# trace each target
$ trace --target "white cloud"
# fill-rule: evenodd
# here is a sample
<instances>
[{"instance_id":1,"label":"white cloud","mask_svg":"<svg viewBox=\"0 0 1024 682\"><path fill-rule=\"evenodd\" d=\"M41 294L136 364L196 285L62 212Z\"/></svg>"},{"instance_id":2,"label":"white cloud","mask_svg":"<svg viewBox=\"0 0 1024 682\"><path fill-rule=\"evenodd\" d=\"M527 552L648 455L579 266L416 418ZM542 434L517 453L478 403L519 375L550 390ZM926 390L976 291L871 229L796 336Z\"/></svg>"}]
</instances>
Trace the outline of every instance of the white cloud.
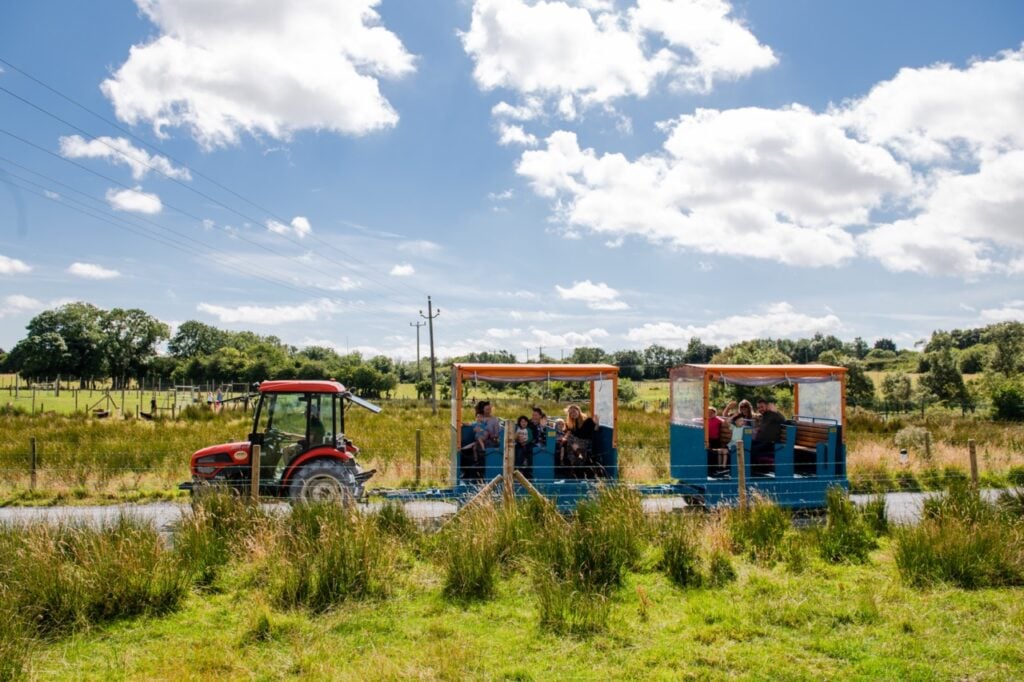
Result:
<instances>
[{"instance_id":1,"label":"white cloud","mask_svg":"<svg viewBox=\"0 0 1024 682\"><path fill-rule=\"evenodd\" d=\"M567 332L559 334L539 329L531 329L532 339L522 342L522 346L531 347L541 346L551 348L572 348L584 346L593 346L598 344L600 340L608 337L609 333L604 328L593 328L585 332Z\"/></svg>"},{"instance_id":2,"label":"white cloud","mask_svg":"<svg viewBox=\"0 0 1024 682\"><path fill-rule=\"evenodd\" d=\"M396 277L407 277L415 274L415 268L410 264L406 263L404 264L397 264L392 267L389 274Z\"/></svg>"},{"instance_id":3,"label":"white cloud","mask_svg":"<svg viewBox=\"0 0 1024 682\"><path fill-rule=\"evenodd\" d=\"M883 150L846 137L828 115L818 115L798 106L780 110L750 108L725 111L703 110L664 125L669 134L663 153L644 155L632 161L620 154L598 155L593 149L581 149L574 133L559 130L548 138L544 149L524 152L517 169L540 195L556 200L557 216L568 228L589 230L610 239L634 235L656 243L706 253L723 253L812 266L837 264L855 254L854 239L841 226L867 221L871 208L881 204L888 194L911 185L910 171Z\"/></svg>"},{"instance_id":4,"label":"white cloud","mask_svg":"<svg viewBox=\"0 0 1024 682\"><path fill-rule=\"evenodd\" d=\"M492 201L506 201L511 199L514 195L514 190L510 188L501 192L495 193L494 192L488 193L487 198Z\"/></svg>"},{"instance_id":5,"label":"white cloud","mask_svg":"<svg viewBox=\"0 0 1024 682\"><path fill-rule=\"evenodd\" d=\"M162 203L158 195L142 191L141 186L133 189L108 189L105 196L108 203L114 210L147 214L156 214L162 210Z\"/></svg>"},{"instance_id":6,"label":"white cloud","mask_svg":"<svg viewBox=\"0 0 1024 682\"><path fill-rule=\"evenodd\" d=\"M464 49L474 62L474 76L481 89L509 88L525 98L521 106L502 102L494 107L493 115L516 120L531 120L541 114L543 97L556 102L555 111L570 121L578 115L578 107L608 103L625 96L645 97L661 79L681 88L701 92L710 90L716 80L734 80L778 62L771 49L763 44L731 14L731 5L723 0L638 0L629 9L616 10L615 3L603 1L573 2L566 0L474 0L470 29L462 34Z\"/></svg>"},{"instance_id":7,"label":"white cloud","mask_svg":"<svg viewBox=\"0 0 1024 682\"><path fill-rule=\"evenodd\" d=\"M555 131L538 150L523 151L517 169L539 195L552 199L554 218L569 234L595 233L614 246L627 235L689 251L768 259L790 265L814 266L837 265L859 255L874 259L890 270L974 278L989 273L1024 274L1024 237L1018 219L1024 212L1024 126L1024 48L958 69L945 65L903 70L893 79L876 85L867 96L818 112L796 104L777 109L698 110L660 125L666 136L663 149L633 158L582 147L573 132Z\"/></svg>"},{"instance_id":8,"label":"white cloud","mask_svg":"<svg viewBox=\"0 0 1024 682\"><path fill-rule=\"evenodd\" d=\"M976 60L963 70L944 63L922 68L903 68L893 79L876 84L865 98L846 104L840 112L845 122L867 140L894 149L901 155L918 162L938 162L955 160L959 157L982 158L1003 150L1024 148L1024 128L1020 124L1024 100L1024 48L1016 51L1006 51L989 60Z\"/></svg>"},{"instance_id":9,"label":"white cloud","mask_svg":"<svg viewBox=\"0 0 1024 682\"><path fill-rule=\"evenodd\" d=\"M41 310L45 307L44 303L36 299L23 295L16 294L5 296L0 302L0 318L15 315L34 312Z\"/></svg>"},{"instance_id":10,"label":"white cloud","mask_svg":"<svg viewBox=\"0 0 1024 682\"><path fill-rule=\"evenodd\" d=\"M819 317L797 312L790 303L780 302L768 306L763 312L746 315L734 315L702 325L680 326L670 322L650 323L629 330L626 336L628 340L641 345L659 344L671 347L684 347L692 337L697 337L707 343L725 345L753 338L798 338L812 335L817 332L826 333L836 333L842 330L841 320L835 315L830 314Z\"/></svg>"},{"instance_id":11,"label":"white cloud","mask_svg":"<svg viewBox=\"0 0 1024 682\"><path fill-rule=\"evenodd\" d=\"M503 123L498 123L499 139L499 144L503 146L518 145L518 146L535 147L538 141L535 135L526 132L522 126Z\"/></svg>"},{"instance_id":12,"label":"white cloud","mask_svg":"<svg viewBox=\"0 0 1024 682\"><path fill-rule=\"evenodd\" d=\"M397 247L399 251L407 253L413 253L421 255L430 254L436 254L442 250L441 245L428 240L409 240L400 242Z\"/></svg>"},{"instance_id":13,"label":"white cloud","mask_svg":"<svg viewBox=\"0 0 1024 682\"><path fill-rule=\"evenodd\" d=\"M165 156L151 155L144 150L134 146L128 139L122 137L114 138L104 136L88 141L78 135L72 135L59 138L60 152L65 158L101 158L116 164L128 166L134 179L141 180L152 170L171 178L182 180L192 180L188 169L175 167Z\"/></svg>"},{"instance_id":14,"label":"white cloud","mask_svg":"<svg viewBox=\"0 0 1024 682\"><path fill-rule=\"evenodd\" d=\"M49 190L44 190L44 195L48 198L54 200L58 200L62 197L59 193Z\"/></svg>"},{"instance_id":15,"label":"white cloud","mask_svg":"<svg viewBox=\"0 0 1024 682\"><path fill-rule=\"evenodd\" d=\"M67 272L77 277L88 279L99 280L113 279L121 276L121 273L116 270L105 268L97 264L74 262L67 268Z\"/></svg>"},{"instance_id":16,"label":"white cloud","mask_svg":"<svg viewBox=\"0 0 1024 682\"><path fill-rule=\"evenodd\" d=\"M204 148L235 144L244 133L287 139L296 130L309 129L360 135L395 125L399 117L380 90L380 78L398 78L414 71L414 60L397 36L381 25L375 8L381 0L310 0L300 3L272 0L246 2L212 3L189 0L135 0L143 14L158 27L159 35L148 43L132 46L127 60L101 86L120 119L128 123L150 122L159 136L169 127L185 126Z\"/></svg>"},{"instance_id":17,"label":"white cloud","mask_svg":"<svg viewBox=\"0 0 1024 682\"><path fill-rule=\"evenodd\" d=\"M324 298L300 304L273 306L246 305L231 307L200 302L196 310L213 316L222 324L277 325L304 322L320 321L343 309L340 303Z\"/></svg>"},{"instance_id":18,"label":"white cloud","mask_svg":"<svg viewBox=\"0 0 1024 682\"><path fill-rule=\"evenodd\" d=\"M31 272L32 267L18 259L12 258L6 256L0 255L0 275L4 275L25 274Z\"/></svg>"},{"instance_id":19,"label":"white cloud","mask_svg":"<svg viewBox=\"0 0 1024 682\"><path fill-rule=\"evenodd\" d=\"M544 104L542 98L538 97L526 97L522 105L515 106L503 101L498 103L493 107L491 112L493 117L520 121L530 121L538 118L543 115Z\"/></svg>"},{"instance_id":20,"label":"white cloud","mask_svg":"<svg viewBox=\"0 0 1024 682\"><path fill-rule=\"evenodd\" d=\"M572 287L554 286L557 292L562 300L584 302L591 310L611 311L627 309L629 306L623 301L619 300L620 293L603 282L594 284L589 280L574 282Z\"/></svg>"},{"instance_id":21,"label":"white cloud","mask_svg":"<svg viewBox=\"0 0 1024 682\"><path fill-rule=\"evenodd\" d=\"M269 231L281 235L288 235L293 234L300 239L302 239L312 232L311 224L308 219L302 216L297 216L291 220L290 225L286 225L276 220L270 219L266 221L266 226Z\"/></svg>"},{"instance_id":22,"label":"white cloud","mask_svg":"<svg viewBox=\"0 0 1024 682\"><path fill-rule=\"evenodd\" d=\"M1000 308L984 309L979 313L983 324L989 324L1008 321L1024 321L1024 301L1009 301Z\"/></svg>"}]
</instances>

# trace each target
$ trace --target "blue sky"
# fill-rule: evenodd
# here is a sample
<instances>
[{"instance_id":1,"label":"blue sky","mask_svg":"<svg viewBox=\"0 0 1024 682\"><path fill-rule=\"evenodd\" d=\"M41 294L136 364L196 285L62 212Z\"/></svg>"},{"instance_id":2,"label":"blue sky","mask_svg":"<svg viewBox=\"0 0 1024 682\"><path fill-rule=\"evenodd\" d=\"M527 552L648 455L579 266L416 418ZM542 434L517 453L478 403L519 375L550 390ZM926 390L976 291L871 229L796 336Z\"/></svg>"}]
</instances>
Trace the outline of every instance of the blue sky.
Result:
<instances>
[{"instance_id":1,"label":"blue sky","mask_svg":"<svg viewBox=\"0 0 1024 682\"><path fill-rule=\"evenodd\" d=\"M10 348L38 310L72 300L144 309L173 325L188 319L278 336L295 345L319 344L407 358L415 354L415 322L429 293L442 311L436 327L439 355L494 349L555 355L585 344L612 349L685 344L692 335L721 345L756 336L892 337L904 347L936 330L1024 318L1024 6L1016 2L727 3L722 0L400 0L221 3L191 0L88 3L41 1L0 7L0 320L0 347Z\"/></svg>"}]
</instances>

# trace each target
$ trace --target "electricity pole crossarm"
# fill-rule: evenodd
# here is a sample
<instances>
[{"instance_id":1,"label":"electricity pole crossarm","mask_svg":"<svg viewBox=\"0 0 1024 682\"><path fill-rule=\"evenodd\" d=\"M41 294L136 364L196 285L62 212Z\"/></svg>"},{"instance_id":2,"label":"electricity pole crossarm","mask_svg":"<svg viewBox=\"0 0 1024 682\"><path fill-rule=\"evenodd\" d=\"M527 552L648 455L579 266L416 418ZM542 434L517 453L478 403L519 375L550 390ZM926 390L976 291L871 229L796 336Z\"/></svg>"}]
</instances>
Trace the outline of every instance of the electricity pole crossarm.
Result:
<instances>
[{"instance_id":1,"label":"electricity pole crossarm","mask_svg":"<svg viewBox=\"0 0 1024 682\"><path fill-rule=\"evenodd\" d=\"M437 415L436 382L436 364L434 340L433 320L440 315L441 309L433 310L432 305L431 297L428 295L428 311L425 316L422 310L419 311L421 317L427 320L430 340L431 381L431 388L432 392L431 396L432 410L432 414ZM457 399L454 395L452 399Z\"/></svg>"}]
</instances>

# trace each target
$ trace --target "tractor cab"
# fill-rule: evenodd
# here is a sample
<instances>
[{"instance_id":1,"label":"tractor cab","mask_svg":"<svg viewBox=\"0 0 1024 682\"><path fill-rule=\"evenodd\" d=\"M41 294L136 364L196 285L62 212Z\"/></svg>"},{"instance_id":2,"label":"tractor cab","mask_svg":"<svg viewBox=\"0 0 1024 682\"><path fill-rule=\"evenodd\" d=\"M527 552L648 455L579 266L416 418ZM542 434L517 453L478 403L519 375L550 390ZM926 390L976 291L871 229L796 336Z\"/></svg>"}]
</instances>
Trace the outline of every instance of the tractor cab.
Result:
<instances>
[{"instance_id":1,"label":"tractor cab","mask_svg":"<svg viewBox=\"0 0 1024 682\"><path fill-rule=\"evenodd\" d=\"M318 499L336 495L351 495L358 499L362 494L362 485L373 472L362 472L354 461L359 450L345 435L345 410L347 401L378 413L381 408L354 395L341 384L333 381L290 381L265 381L259 385L260 398L255 408L253 426L247 441L204 448L192 456L193 487L198 483L222 482L237 487L251 485L253 468L252 455L254 446L260 446L259 481L261 494L291 497L295 499Z\"/></svg>"}]
</instances>

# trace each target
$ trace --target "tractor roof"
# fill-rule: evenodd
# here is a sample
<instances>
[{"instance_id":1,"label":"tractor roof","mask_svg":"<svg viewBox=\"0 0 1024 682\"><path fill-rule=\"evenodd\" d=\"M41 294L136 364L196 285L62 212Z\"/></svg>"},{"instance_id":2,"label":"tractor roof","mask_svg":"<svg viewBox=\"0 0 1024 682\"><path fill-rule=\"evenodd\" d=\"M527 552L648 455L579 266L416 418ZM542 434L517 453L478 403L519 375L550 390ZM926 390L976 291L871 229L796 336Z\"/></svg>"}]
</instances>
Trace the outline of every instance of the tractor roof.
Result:
<instances>
[{"instance_id":1,"label":"tractor roof","mask_svg":"<svg viewBox=\"0 0 1024 682\"><path fill-rule=\"evenodd\" d=\"M259 387L260 393L312 393L345 394L349 392L340 382L324 380L276 380L262 382Z\"/></svg>"}]
</instances>

